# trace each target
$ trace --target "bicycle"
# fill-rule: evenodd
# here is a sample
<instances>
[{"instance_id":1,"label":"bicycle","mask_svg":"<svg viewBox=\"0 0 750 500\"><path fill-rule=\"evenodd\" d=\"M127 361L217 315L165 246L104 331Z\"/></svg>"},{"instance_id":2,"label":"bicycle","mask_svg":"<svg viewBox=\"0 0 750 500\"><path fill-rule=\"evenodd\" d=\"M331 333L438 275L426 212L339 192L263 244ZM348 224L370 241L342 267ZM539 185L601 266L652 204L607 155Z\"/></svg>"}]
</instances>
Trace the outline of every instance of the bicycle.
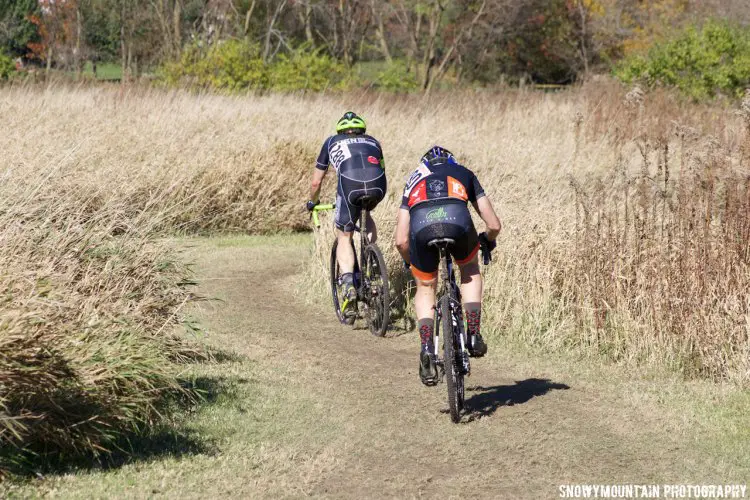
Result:
<instances>
[{"instance_id":1,"label":"bicycle","mask_svg":"<svg viewBox=\"0 0 750 500\"><path fill-rule=\"evenodd\" d=\"M438 238L430 241L427 245L438 247L442 271L442 286L440 292L436 295L433 344L436 364L440 371L438 377L428 385L435 385L446 377L447 383L449 412L454 423L459 423L464 406L464 377L470 375L471 369L467 346L467 338L464 325L460 289L455 279L452 259L448 250L455 240L448 238ZM443 346L443 358L439 352L439 341L441 324L444 333ZM491 258L488 251L482 248L483 261L484 265L488 265Z\"/></svg>"},{"instance_id":2,"label":"bicycle","mask_svg":"<svg viewBox=\"0 0 750 500\"><path fill-rule=\"evenodd\" d=\"M385 335L389 323L390 309L389 287L387 269L383 255L376 243L368 243L366 231L361 230L363 221L367 221L369 211L367 207L372 205L375 201L365 196L361 201L363 207L359 220L355 226L355 231L360 232L360 254L358 258L353 237L351 243L355 258L354 275L354 284L357 291L357 298L355 314L345 316L341 308L343 292L342 287L343 283L336 255L338 240L334 240L330 258L330 280L334 310L340 322L352 326L359 315L359 303L364 305L367 324L372 334L381 337ZM320 227L318 212L326 211L335 209L335 204L315 205L312 211L312 216L316 227Z\"/></svg>"}]
</instances>

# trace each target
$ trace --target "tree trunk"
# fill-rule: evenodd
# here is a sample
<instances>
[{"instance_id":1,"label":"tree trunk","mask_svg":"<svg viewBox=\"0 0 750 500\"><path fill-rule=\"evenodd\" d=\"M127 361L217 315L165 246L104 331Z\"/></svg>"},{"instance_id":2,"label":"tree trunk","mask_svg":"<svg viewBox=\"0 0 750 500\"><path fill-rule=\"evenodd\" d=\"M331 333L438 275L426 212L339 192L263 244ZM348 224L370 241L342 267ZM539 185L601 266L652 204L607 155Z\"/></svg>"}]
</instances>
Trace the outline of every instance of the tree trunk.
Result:
<instances>
[{"instance_id":1,"label":"tree trunk","mask_svg":"<svg viewBox=\"0 0 750 500\"><path fill-rule=\"evenodd\" d=\"M121 81L124 83L127 78L127 50L125 32L125 13L124 0L121 0L120 7L120 40L121 62Z\"/></svg>"},{"instance_id":2,"label":"tree trunk","mask_svg":"<svg viewBox=\"0 0 750 500\"><path fill-rule=\"evenodd\" d=\"M270 52L271 38L274 26L279 16L285 7L288 0L283 0L277 4L277 6L269 22L268 28L266 32L264 45L263 58L264 63L268 63L268 57Z\"/></svg>"},{"instance_id":3,"label":"tree trunk","mask_svg":"<svg viewBox=\"0 0 750 500\"><path fill-rule=\"evenodd\" d=\"M434 83L443 76L448 67L448 63L455 52L456 52L461 41L465 37L470 38L474 27L483 14L486 4L486 0L483 0L482 4L469 25L462 30L455 38L451 46L442 59L440 64L431 78L429 69L427 70L425 92L429 93Z\"/></svg>"},{"instance_id":4,"label":"tree trunk","mask_svg":"<svg viewBox=\"0 0 750 500\"><path fill-rule=\"evenodd\" d=\"M175 58L179 58L181 52L182 46L181 21L182 21L182 0L175 0L174 8L173 13L173 42L174 52Z\"/></svg>"},{"instance_id":5,"label":"tree trunk","mask_svg":"<svg viewBox=\"0 0 750 500\"><path fill-rule=\"evenodd\" d=\"M347 66L351 66L352 61L351 52L351 44L350 33L347 24L347 15L345 8L346 3L345 0L339 0L339 16L342 26L342 36L343 56L344 62Z\"/></svg>"},{"instance_id":6,"label":"tree trunk","mask_svg":"<svg viewBox=\"0 0 750 500\"><path fill-rule=\"evenodd\" d=\"M163 43L162 52L165 57L169 57L173 56L174 44L171 35L171 30L168 19L169 0L162 0L157 4L155 0L151 0L151 7L156 14L158 19L163 37Z\"/></svg>"},{"instance_id":7,"label":"tree trunk","mask_svg":"<svg viewBox=\"0 0 750 500\"><path fill-rule=\"evenodd\" d=\"M423 56L423 66L425 70L424 78L422 84L423 91L427 89L430 82L431 69L435 62L435 44L442 14L443 8L439 0L435 0L435 6L433 10L433 13L429 20L429 37L428 46Z\"/></svg>"},{"instance_id":8,"label":"tree trunk","mask_svg":"<svg viewBox=\"0 0 750 500\"><path fill-rule=\"evenodd\" d=\"M253 0L247 12L246 13L244 27L244 35L247 36L249 32L250 22L254 10L256 5L256 0Z\"/></svg>"},{"instance_id":9,"label":"tree trunk","mask_svg":"<svg viewBox=\"0 0 750 500\"><path fill-rule=\"evenodd\" d=\"M82 27L82 17L81 13L80 6L76 6L76 43L74 57L74 62L76 70L76 78L80 79L82 72L82 60L83 62L81 51Z\"/></svg>"},{"instance_id":10,"label":"tree trunk","mask_svg":"<svg viewBox=\"0 0 750 500\"><path fill-rule=\"evenodd\" d=\"M582 0L577 0L577 5L581 19L580 46L580 53L584 67L584 77L588 76L589 70L588 51L586 46L588 33L587 34L588 18L587 12Z\"/></svg>"},{"instance_id":11,"label":"tree trunk","mask_svg":"<svg viewBox=\"0 0 750 500\"><path fill-rule=\"evenodd\" d=\"M334 57L338 57L339 45L339 43L338 20L334 20L333 25L333 43L332 48L333 46L332 54L333 52Z\"/></svg>"},{"instance_id":12,"label":"tree trunk","mask_svg":"<svg viewBox=\"0 0 750 500\"><path fill-rule=\"evenodd\" d=\"M312 6L310 0L306 0L304 5L304 9L303 22L305 29L305 36L306 40L311 46L315 46L312 29Z\"/></svg>"},{"instance_id":13,"label":"tree trunk","mask_svg":"<svg viewBox=\"0 0 750 500\"><path fill-rule=\"evenodd\" d=\"M132 43L128 43L127 46L127 59L126 63L127 71L127 79L130 80L132 75L132 62L133 58L132 49Z\"/></svg>"},{"instance_id":14,"label":"tree trunk","mask_svg":"<svg viewBox=\"0 0 750 500\"><path fill-rule=\"evenodd\" d=\"M48 46L47 51L46 62L45 73L45 77L49 77L49 74L51 70L52 59L53 57L52 43L51 42Z\"/></svg>"},{"instance_id":15,"label":"tree trunk","mask_svg":"<svg viewBox=\"0 0 750 500\"><path fill-rule=\"evenodd\" d=\"M414 69L415 73L415 79L419 82L419 69L415 63L418 52L418 43L421 24L421 14L417 13L414 25L412 25L411 18L412 11L408 10L402 0L399 4L400 8L395 11L398 20L408 35L409 39L409 43L405 51L407 71L408 72Z\"/></svg>"},{"instance_id":16,"label":"tree trunk","mask_svg":"<svg viewBox=\"0 0 750 500\"><path fill-rule=\"evenodd\" d=\"M421 72L419 66L417 62L417 58L419 53L419 47L421 35L421 28L423 16L421 12L416 14L417 16L413 32L411 37L412 45L412 55L410 63L414 66L415 78L416 81L419 81Z\"/></svg>"},{"instance_id":17,"label":"tree trunk","mask_svg":"<svg viewBox=\"0 0 750 500\"><path fill-rule=\"evenodd\" d=\"M388 64L392 64L392 58L387 41L384 34L384 27L383 16L378 14L375 7L375 0L371 0L371 8L373 16L376 20L376 36L379 42L381 50Z\"/></svg>"}]
</instances>

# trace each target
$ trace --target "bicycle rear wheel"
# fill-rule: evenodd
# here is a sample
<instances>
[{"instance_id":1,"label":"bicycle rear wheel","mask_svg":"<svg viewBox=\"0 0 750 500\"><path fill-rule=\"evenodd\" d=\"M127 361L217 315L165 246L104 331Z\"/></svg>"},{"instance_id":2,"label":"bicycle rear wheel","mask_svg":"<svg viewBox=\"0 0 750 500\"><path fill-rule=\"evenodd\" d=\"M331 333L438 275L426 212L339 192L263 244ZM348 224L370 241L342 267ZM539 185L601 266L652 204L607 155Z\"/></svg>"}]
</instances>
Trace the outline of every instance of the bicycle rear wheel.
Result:
<instances>
[{"instance_id":1,"label":"bicycle rear wheel","mask_svg":"<svg viewBox=\"0 0 750 500\"><path fill-rule=\"evenodd\" d=\"M464 402L464 377L459 358L459 346L456 341L457 337L456 327L453 323L453 317L451 311L451 306L452 292L447 292L440 298L440 307L442 319L444 354L444 367L448 391L448 402L451 418L454 423L459 423Z\"/></svg>"},{"instance_id":2,"label":"bicycle rear wheel","mask_svg":"<svg viewBox=\"0 0 750 500\"><path fill-rule=\"evenodd\" d=\"M378 246L374 243L369 245L365 248L364 257L365 267L367 276L365 278L367 285L365 292L367 295L364 299L367 306L367 318L368 326L372 334L380 337L384 336L388 326L390 309L389 287L387 269L383 255Z\"/></svg>"},{"instance_id":3,"label":"bicycle rear wheel","mask_svg":"<svg viewBox=\"0 0 750 500\"><path fill-rule=\"evenodd\" d=\"M342 289L340 268L336 257L338 240L334 240L332 247L330 259L330 281L332 296L334 311L339 321L344 324L351 325L356 321L356 316L345 317L340 306L343 302L343 289ZM354 251L354 246L352 242L352 248ZM355 254L355 263L356 261L356 252Z\"/></svg>"}]
</instances>

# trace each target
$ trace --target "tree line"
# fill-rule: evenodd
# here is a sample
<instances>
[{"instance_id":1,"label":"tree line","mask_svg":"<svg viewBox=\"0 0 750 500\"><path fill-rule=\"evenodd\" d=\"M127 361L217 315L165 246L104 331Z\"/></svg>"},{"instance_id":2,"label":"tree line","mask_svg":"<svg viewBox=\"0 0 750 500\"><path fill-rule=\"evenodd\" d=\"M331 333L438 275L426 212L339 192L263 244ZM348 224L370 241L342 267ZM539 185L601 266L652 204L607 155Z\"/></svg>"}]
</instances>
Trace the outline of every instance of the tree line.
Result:
<instances>
[{"instance_id":1,"label":"tree line","mask_svg":"<svg viewBox=\"0 0 750 500\"><path fill-rule=\"evenodd\" d=\"M124 77L132 77L179 58L187 46L210 46L227 39L247 41L257 45L264 63L303 46L326 55L349 67L371 63L402 65L423 90L447 77L460 82L491 83L524 79L541 83L569 83L588 73L600 71L629 53L646 48L676 27L719 16L742 24L750 21L750 7L745 0L0 0L0 51L24 63L80 73L85 63L119 63Z\"/></svg>"}]
</instances>

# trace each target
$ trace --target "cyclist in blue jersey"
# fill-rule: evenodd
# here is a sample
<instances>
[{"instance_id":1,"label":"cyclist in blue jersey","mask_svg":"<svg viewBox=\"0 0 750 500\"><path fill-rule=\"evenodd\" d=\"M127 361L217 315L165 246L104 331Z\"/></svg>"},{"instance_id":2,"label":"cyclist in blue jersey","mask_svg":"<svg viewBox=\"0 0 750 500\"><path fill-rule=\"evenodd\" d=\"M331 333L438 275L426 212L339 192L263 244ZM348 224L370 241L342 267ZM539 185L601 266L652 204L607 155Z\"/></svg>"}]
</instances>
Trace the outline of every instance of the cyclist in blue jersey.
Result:
<instances>
[{"instance_id":1,"label":"cyclist in blue jersey","mask_svg":"<svg viewBox=\"0 0 750 500\"><path fill-rule=\"evenodd\" d=\"M451 238L456 242L448 249L460 268L461 282L461 293L467 324L468 348L470 356L481 357L486 353L487 347L480 333L482 282L478 260L478 251L491 252L496 246L495 240L501 228L501 222L475 174L458 163L450 151L435 145L422 156L419 167L408 178L397 220L396 245L405 262L409 265L417 284L414 303L421 343L420 358L420 377L425 384L437 377L433 345L434 320L433 315L439 263L439 250L427 244L433 238ZM477 235L467 204L472 204L486 225L486 232Z\"/></svg>"},{"instance_id":2,"label":"cyclist in blue jersey","mask_svg":"<svg viewBox=\"0 0 750 500\"><path fill-rule=\"evenodd\" d=\"M351 314L356 310L353 306L357 296L353 276L355 256L351 243L356 220L360 218L363 199L368 203L367 209L372 210L385 196L387 185L382 148L379 142L371 136L366 134L366 125L364 120L353 112L346 112L336 125L336 134L327 138L323 144L317 162L311 185L310 199L305 206L310 212L318 203L323 180L331 165L337 173L337 191L334 223L338 241L336 255L341 272L344 289L344 298L342 309L345 315ZM377 240L377 229L369 214L365 229L371 243Z\"/></svg>"}]
</instances>

